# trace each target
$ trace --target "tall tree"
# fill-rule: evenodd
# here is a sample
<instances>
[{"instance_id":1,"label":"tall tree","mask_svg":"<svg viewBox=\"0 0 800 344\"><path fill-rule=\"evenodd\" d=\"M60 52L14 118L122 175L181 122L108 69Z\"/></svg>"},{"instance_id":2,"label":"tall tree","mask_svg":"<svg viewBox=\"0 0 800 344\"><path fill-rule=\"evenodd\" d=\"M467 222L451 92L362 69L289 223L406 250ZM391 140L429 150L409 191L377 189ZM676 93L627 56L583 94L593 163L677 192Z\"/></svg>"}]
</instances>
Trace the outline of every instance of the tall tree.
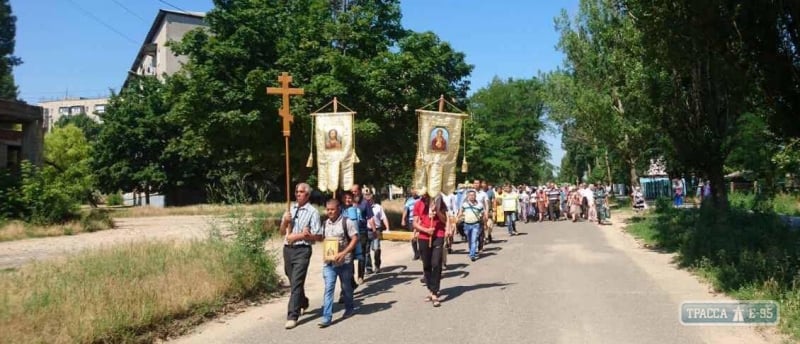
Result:
<instances>
[{"instance_id":1,"label":"tall tree","mask_svg":"<svg viewBox=\"0 0 800 344\"><path fill-rule=\"evenodd\" d=\"M310 122L309 113L338 95L340 101L358 112L356 119L357 153L363 158L356 168L358 181L378 184L390 181L399 184L410 182L411 174L407 161L413 161L416 124L415 107L429 102L442 94L463 102L468 86L466 78L473 68L464 62L464 54L456 51L432 33L415 33L402 28L399 1L352 1L346 6L325 0L265 1L217 1L214 9L207 14L208 29L190 32L175 47L175 51L189 56L189 61L170 85L170 93L177 100L170 116L182 130L179 139L172 140L167 148L186 161L197 161L196 169L186 168L188 184L206 183L227 178L248 178L280 185L283 178L283 141L280 135L279 99L264 94L265 86L274 85L277 75L284 70L292 73L293 85L305 88L305 96L293 100L292 111L295 116L292 134L291 164L297 180L305 180L312 171L303 167L309 152Z\"/></svg>"},{"instance_id":2,"label":"tall tree","mask_svg":"<svg viewBox=\"0 0 800 344\"><path fill-rule=\"evenodd\" d=\"M581 164L587 164L586 172L595 168L603 171L594 175L604 175L607 183L612 183L613 176L610 156L617 156L628 169L628 182L632 185L638 185L638 169L642 162L655 153L651 151L658 137L651 116L654 106L648 91L648 83L655 72L642 61L641 34L625 10L612 0L581 0L577 15L571 19L564 10L556 22L556 27L561 35L558 46L566 55L565 70L555 72L548 76L548 116L560 125L565 133L563 140L567 150L578 150L569 156L582 162L575 165L582 171Z\"/></svg>"},{"instance_id":3,"label":"tall tree","mask_svg":"<svg viewBox=\"0 0 800 344\"><path fill-rule=\"evenodd\" d=\"M470 99L470 109L472 113L472 120L468 128L469 138L467 157L470 162L471 176L496 182L504 182L536 184L546 182L552 179L552 167L549 162L549 151L542 137L546 129L542 93L542 82L536 78L521 80L510 79L506 81L495 78L488 86L477 91Z\"/></svg>"},{"instance_id":4,"label":"tall tree","mask_svg":"<svg viewBox=\"0 0 800 344\"><path fill-rule=\"evenodd\" d=\"M719 209L728 209L727 189L724 185L724 164L731 150L729 139L735 135L739 118L751 107L750 103L756 90L753 86L753 74L742 62L740 54L730 52L730 44L737 41L739 29L730 20L736 18L740 1L720 0L697 1L687 0L625 0L625 8L635 20L636 27L642 32L640 43L644 48L646 61L653 66L660 66L664 79L656 80L653 86L654 96L662 103L657 112L660 125L676 152L675 157L679 162L708 176L712 186L712 204Z\"/></svg>"},{"instance_id":5,"label":"tall tree","mask_svg":"<svg viewBox=\"0 0 800 344\"><path fill-rule=\"evenodd\" d=\"M23 61L14 55L16 28L16 16L13 15L9 0L2 0L0 3L0 99L16 99L18 95L18 88L14 80L13 73L13 67L21 64Z\"/></svg>"},{"instance_id":6,"label":"tall tree","mask_svg":"<svg viewBox=\"0 0 800 344\"><path fill-rule=\"evenodd\" d=\"M164 89L165 85L154 77L138 77L119 93L111 96L106 112L100 115L103 123L94 146L93 162L99 188L105 192L116 192L120 190L137 190L144 193L147 205L151 193L161 191L167 184L169 175L180 170L165 148L171 138L177 135L176 127L166 119L169 108Z\"/></svg>"}]
</instances>

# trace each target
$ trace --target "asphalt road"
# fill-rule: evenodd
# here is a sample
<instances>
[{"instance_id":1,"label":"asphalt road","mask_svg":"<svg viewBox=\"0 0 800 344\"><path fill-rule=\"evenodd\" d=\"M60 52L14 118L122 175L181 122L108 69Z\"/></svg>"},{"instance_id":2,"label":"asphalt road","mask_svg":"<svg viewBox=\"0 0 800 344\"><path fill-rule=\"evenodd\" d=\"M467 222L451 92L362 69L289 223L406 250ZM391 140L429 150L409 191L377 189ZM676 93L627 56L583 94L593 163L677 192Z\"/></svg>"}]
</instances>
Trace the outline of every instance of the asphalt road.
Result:
<instances>
[{"instance_id":1,"label":"asphalt road","mask_svg":"<svg viewBox=\"0 0 800 344\"><path fill-rule=\"evenodd\" d=\"M292 330L284 330L286 298L207 324L175 341L190 343L567 343L744 343L776 342L773 330L747 327L687 327L679 323L679 306L682 301L725 299L708 293L708 288L688 273L670 266L669 256L639 248L634 241L615 227L600 227L588 223L548 223L520 224L520 236L509 237L503 229L495 228L496 243L489 245L478 262L470 262L465 252L465 244L457 244L455 253L450 255L442 284L442 305L438 309L422 300L428 294L420 281L421 263L412 260L408 243L387 243L384 272L369 277L366 286L358 288L356 293L358 308L356 316L340 322L341 308L336 304L333 325L325 329L317 328L322 298L321 279L318 266L310 272L308 293L311 297L312 311L300 318L300 325Z\"/></svg>"}]
</instances>

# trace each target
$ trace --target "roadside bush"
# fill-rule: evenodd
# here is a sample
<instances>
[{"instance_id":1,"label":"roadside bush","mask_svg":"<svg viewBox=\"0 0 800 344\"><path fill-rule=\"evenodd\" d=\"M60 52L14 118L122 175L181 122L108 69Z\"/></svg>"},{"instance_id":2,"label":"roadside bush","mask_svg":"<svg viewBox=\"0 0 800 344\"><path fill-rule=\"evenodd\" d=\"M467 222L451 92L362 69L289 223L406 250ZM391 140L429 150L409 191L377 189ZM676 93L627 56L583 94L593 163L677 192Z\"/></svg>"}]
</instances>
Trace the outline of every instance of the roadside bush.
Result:
<instances>
[{"instance_id":1,"label":"roadside bush","mask_svg":"<svg viewBox=\"0 0 800 344\"><path fill-rule=\"evenodd\" d=\"M24 206L23 215L23 220L36 224L49 224L63 222L75 217L79 206L77 198L69 192L70 188L65 181L58 178L56 172L51 168L38 168L24 160L21 169L21 202Z\"/></svg>"},{"instance_id":2,"label":"roadside bush","mask_svg":"<svg viewBox=\"0 0 800 344\"><path fill-rule=\"evenodd\" d=\"M21 209L20 184L18 178L11 175L7 169L0 169L0 220L8 220L18 218L20 217Z\"/></svg>"},{"instance_id":3,"label":"roadside bush","mask_svg":"<svg viewBox=\"0 0 800 344\"><path fill-rule=\"evenodd\" d=\"M118 192L107 195L106 200L106 205L109 206L119 206L123 205L124 201L122 194L119 192Z\"/></svg>"},{"instance_id":4,"label":"roadside bush","mask_svg":"<svg viewBox=\"0 0 800 344\"><path fill-rule=\"evenodd\" d=\"M113 228L114 222L108 210L103 209L99 209L93 208L89 212L82 214L80 221L81 226L84 232L93 232Z\"/></svg>"}]
</instances>

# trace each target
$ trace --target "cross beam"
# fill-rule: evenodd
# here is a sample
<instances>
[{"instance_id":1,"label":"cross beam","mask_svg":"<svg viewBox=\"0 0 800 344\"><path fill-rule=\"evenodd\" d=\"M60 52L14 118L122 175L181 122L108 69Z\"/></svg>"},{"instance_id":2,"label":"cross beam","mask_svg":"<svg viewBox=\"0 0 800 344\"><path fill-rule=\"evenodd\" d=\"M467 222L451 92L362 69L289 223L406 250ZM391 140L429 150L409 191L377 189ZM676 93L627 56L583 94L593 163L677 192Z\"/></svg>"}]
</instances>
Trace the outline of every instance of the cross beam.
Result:
<instances>
[{"instance_id":1,"label":"cross beam","mask_svg":"<svg viewBox=\"0 0 800 344\"><path fill-rule=\"evenodd\" d=\"M289 97L292 95L303 95L305 91L301 88L291 88L290 85L292 78L287 72L282 72L278 79L278 80L282 87L267 87L267 94L282 95L282 104L279 113L283 120L283 134L286 138L290 136L290 126L293 121L293 117L290 111L290 104Z\"/></svg>"},{"instance_id":2,"label":"cross beam","mask_svg":"<svg viewBox=\"0 0 800 344\"><path fill-rule=\"evenodd\" d=\"M269 94L282 95L282 104L278 114L282 117L283 131L283 135L285 139L285 161L286 185L287 211L290 211L291 194L290 177L290 169L289 142L291 123L294 121L290 111L290 95L303 95L305 91L301 88L291 88L290 85L292 78L287 72L282 72L278 79L278 80L282 87L268 87L266 91Z\"/></svg>"}]
</instances>

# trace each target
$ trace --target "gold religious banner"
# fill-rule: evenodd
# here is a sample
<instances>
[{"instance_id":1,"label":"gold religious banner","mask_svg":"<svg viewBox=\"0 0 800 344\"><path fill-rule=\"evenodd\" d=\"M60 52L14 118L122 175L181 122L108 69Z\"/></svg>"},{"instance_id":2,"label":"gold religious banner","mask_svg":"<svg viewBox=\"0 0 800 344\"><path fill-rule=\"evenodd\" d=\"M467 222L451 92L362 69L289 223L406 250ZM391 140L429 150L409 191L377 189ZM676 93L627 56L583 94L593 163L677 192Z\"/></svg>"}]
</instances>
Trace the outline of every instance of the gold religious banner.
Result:
<instances>
[{"instance_id":1,"label":"gold religious banner","mask_svg":"<svg viewBox=\"0 0 800 344\"><path fill-rule=\"evenodd\" d=\"M336 256L339 252L339 238L326 238L323 242L323 262L331 262L335 260Z\"/></svg>"},{"instance_id":2,"label":"gold religious banner","mask_svg":"<svg viewBox=\"0 0 800 344\"><path fill-rule=\"evenodd\" d=\"M355 112L335 112L331 113L313 113L314 121L317 158L317 167L318 177L317 186L320 191L336 191L340 188L346 190L351 188L354 182L354 163L356 163L353 123Z\"/></svg>"},{"instance_id":3,"label":"gold religious banner","mask_svg":"<svg viewBox=\"0 0 800 344\"><path fill-rule=\"evenodd\" d=\"M416 158L416 169L414 175L414 187L418 190L425 188L431 197L438 196L440 192L449 193L454 191L456 186L456 168L461 139L463 120L469 116L465 114L440 111L417 110L419 127L418 136L418 148Z\"/></svg>"}]
</instances>

